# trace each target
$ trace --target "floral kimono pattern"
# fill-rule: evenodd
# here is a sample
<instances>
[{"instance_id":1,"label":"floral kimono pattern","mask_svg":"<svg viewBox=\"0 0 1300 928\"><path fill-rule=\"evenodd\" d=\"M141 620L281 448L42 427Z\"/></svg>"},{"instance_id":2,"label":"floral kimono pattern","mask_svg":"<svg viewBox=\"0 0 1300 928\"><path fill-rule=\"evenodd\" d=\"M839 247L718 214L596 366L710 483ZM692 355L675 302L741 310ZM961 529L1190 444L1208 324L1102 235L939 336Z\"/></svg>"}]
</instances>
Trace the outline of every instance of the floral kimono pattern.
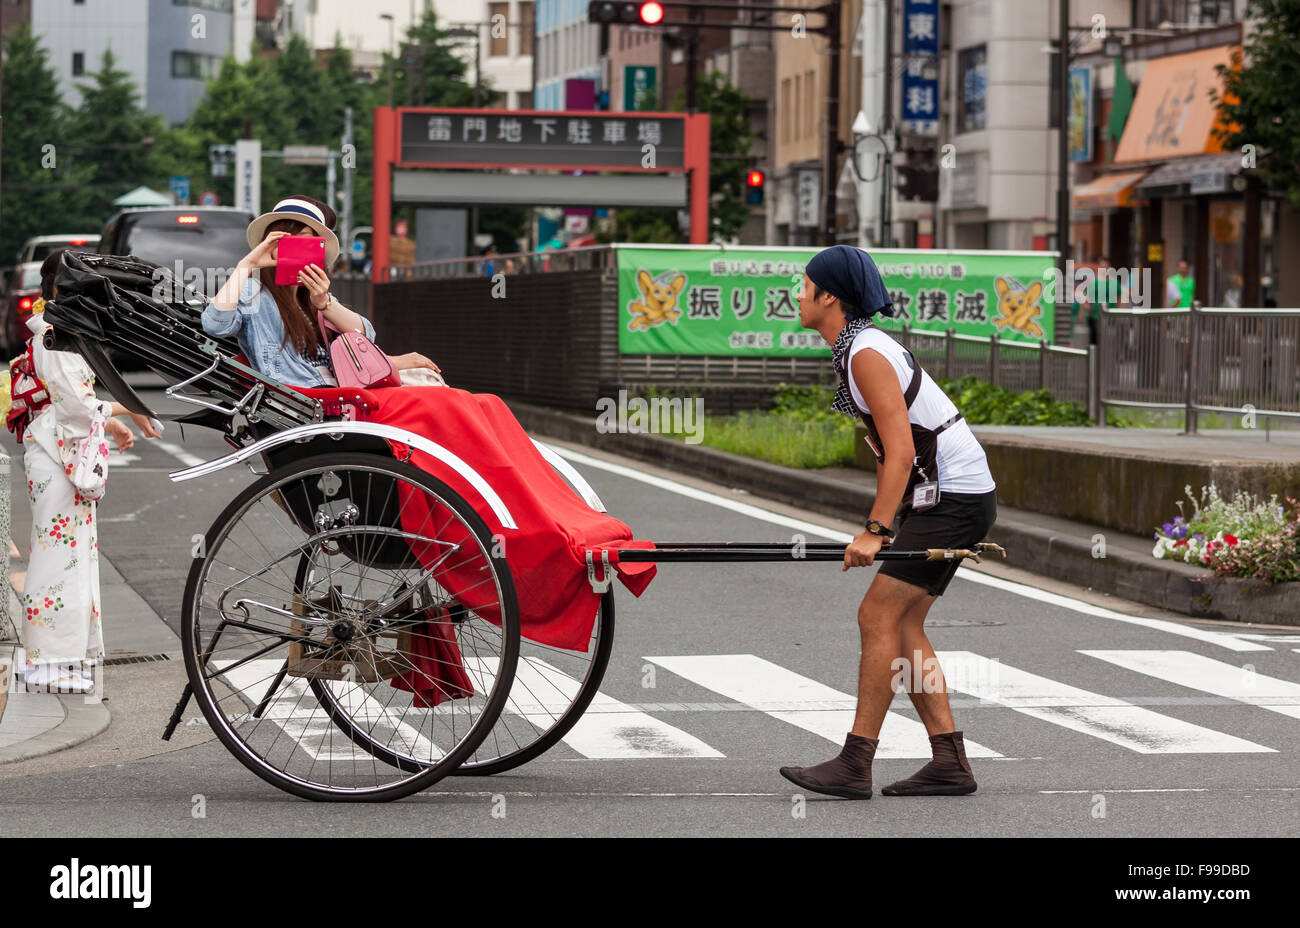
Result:
<instances>
[{"instance_id":1,"label":"floral kimono pattern","mask_svg":"<svg viewBox=\"0 0 1300 928\"><path fill-rule=\"evenodd\" d=\"M28 494L32 510L31 548L25 589L20 598L23 610L22 633L28 666L37 662L95 662L103 656L96 512L96 503L79 495L70 478L78 440L89 435L93 420L111 415L111 405L94 396L94 376L79 354L45 350L38 331L34 354L37 373L47 386L51 402L32 419L23 440Z\"/></svg>"}]
</instances>

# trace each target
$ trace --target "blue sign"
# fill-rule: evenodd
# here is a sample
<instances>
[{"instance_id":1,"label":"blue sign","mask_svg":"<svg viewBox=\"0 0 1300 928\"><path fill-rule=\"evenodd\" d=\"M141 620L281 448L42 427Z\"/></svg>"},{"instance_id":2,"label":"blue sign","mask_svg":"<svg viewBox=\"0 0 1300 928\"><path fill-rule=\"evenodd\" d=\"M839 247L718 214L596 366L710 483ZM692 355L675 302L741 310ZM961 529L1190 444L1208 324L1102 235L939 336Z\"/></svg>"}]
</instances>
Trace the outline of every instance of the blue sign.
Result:
<instances>
[{"instance_id":1,"label":"blue sign","mask_svg":"<svg viewBox=\"0 0 1300 928\"><path fill-rule=\"evenodd\" d=\"M1093 148L1092 144L1093 126L1091 68L1084 66L1069 68L1069 98L1068 131L1069 159L1073 162L1090 162L1093 158Z\"/></svg>"},{"instance_id":2,"label":"blue sign","mask_svg":"<svg viewBox=\"0 0 1300 928\"><path fill-rule=\"evenodd\" d=\"M939 111L939 0L905 0L902 23L904 68L902 82L902 123L905 131L925 135L937 135Z\"/></svg>"},{"instance_id":3,"label":"blue sign","mask_svg":"<svg viewBox=\"0 0 1300 928\"><path fill-rule=\"evenodd\" d=\"M189 177L183 176L170 176L170 187L173 198L177 205L189 205L190 195L190 181Z\"/></svg>"}]
</instances>

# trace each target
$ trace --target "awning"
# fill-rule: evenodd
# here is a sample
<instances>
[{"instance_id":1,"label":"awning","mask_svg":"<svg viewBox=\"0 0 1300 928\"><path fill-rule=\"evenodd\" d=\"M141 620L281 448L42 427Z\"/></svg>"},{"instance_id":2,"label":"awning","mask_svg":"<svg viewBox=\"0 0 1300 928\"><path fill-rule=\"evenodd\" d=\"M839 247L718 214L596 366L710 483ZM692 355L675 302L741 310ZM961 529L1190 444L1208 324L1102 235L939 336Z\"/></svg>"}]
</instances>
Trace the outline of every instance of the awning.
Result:
<instances>
[{"instance_id":1,"label":"awning","mask_svg":"<svg viewBox=\"0 0 1300 928\"><path fill-rule=\"evenodd\" d=\"M1162 165L1152 171L1136 185L1143 197L1155 196L1159 197L1221 193L1230 191L1232 179L1242 171L1242 159L1239 153L1231 153L1179 158Z\"/></svg>"},{"instance_id":2,"label":"awning","mask_svg":"<svg viewBox=\"0 0 1300 928\"><path fill-rule=\"evenodd\" d=\"M1219 122L1217 108L1210 96L1210 89L1222 91L1222 82L1215 69L1219 64L1230 65L1235 46L1219 46L1188 53L1152 59L1147 64L1114 159L1115 163L1149 162L1224 151L1222 144L1213 131Z\"/></svg>"},{"instance_id":3,"label":"awning","mask_svg":"<svg viewBox=\"0 0 1300 928\"><path fill-rule=\"evenodd\" d=\"M1099 210L1126 207L1131 206L1134 188L1146 175L1147 171L1134 171L1100 175L1089 182L1075 189L1073 199L1073 209L1078 210Z\"/></svg>"}]
</instances>

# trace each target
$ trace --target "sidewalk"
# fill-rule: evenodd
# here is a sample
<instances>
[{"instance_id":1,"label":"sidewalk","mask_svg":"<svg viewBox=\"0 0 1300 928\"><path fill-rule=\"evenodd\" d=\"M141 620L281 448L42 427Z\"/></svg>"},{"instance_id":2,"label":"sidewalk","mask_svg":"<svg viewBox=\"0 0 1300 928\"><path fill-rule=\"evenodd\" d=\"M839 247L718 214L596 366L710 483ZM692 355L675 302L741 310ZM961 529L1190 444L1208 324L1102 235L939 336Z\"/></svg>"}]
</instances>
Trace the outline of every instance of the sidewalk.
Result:
<instances>
[{"instance_id":1,"label":"sidewalk","mask_svg":"<svg viewBox=\"0 0 1300 928\"><path fill-rule=\"evenodd\" d=\"M97 677L97 689L105 690L104 697L26 692L20 679L25 654L16 642L0 642L0 661L12 653L13 664L6 704L0 720L0 765L27 760L71 748L106 731L112 719L113 687L104 685L106 673L102 669ZM105 663L108 668L165 654L176 655L180 650L179 640L101 552L100 561L102 607L106 622L107 655ZM18 591L24 587L26 566L13 546L10 550L10 582ZM11 615L21 616L15 591L9 589Z\"/></svg>"}]
</instances>

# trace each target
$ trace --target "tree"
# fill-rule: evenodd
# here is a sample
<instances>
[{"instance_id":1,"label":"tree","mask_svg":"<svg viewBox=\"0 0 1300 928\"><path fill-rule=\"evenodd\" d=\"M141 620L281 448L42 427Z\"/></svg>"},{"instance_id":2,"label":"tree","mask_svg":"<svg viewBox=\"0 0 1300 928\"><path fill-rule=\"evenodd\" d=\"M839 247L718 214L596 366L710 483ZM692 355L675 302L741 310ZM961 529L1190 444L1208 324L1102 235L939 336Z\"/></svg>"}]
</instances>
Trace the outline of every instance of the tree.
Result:
<instances>
[{"instance_id":1,"label":"tree","mask_svg":"<svg viewBox=\"0 0 1300 928\"><path fill-rule=\"evenodd\" d=\"M1295 101L1300 100L1300 3L1295 0L1250 0L1247 16L1258 23L1246 45L1244 58L1238 50L1229 65L1217 67L1224 84L1222 92L1211 90L1224 126L1215 132L1226 148L1255 154L1257 175L1262 184L1300 206L1300 112Z\"/></svg>"},{"instance_id":2,"label":"tree","mask_svg":"<svg viewBox=\"0 0 1300 928\"><path fill-rule=\"evenodd\" d=\"M755 138L749 129L749 98L720 72L710 72L697 83L697 109L710 115L710 241L729 240L735 237L748 219L751 207L746 203L746 176L749 169L749 154ZM661 209L637 209L619 209L614 216L614 230L598 237L603 241L621 241L667 243L682 243L686 240L674 213ZM651 90L642 99L640 111L655 111L659 105L656 91ZM685 111L685 92L678 92L671 107L673 111Z\"/></svg>"},{"instance_id":3,"label":"tree","mask_svg":"<svg viewBox=\"0 0 1300 928\"><path fill-rule=\"evenodd\" d=\"M141 106L138 92L129 73L115 67L116 58L106 49L99 71L92 74L90 83L80 83L82 103L71 115L68 128L75 145L71 152L77 162L93 168L94 182L87 192L87 209L100 225L111 215L115 198L140 185L158 188L166 183L167 173L154 146L164 134L163 121L159 116L149 113Z\"/></svg>"},{"instance_id":4,"label":"tree","mask_svg":"<svg viewBox=\"0 0 1300 928\"><path fill-rule=\"evenodd\" d=\"M98 231L99 223L86 226L85 187L92 180L93 168L77 163L70 153L74 143L70 134L68 109L61 99L56 76L47 63L47 53L23 23L3 40L3 65L6 87L0 111L4 127L4 170L0 185L0 258L11 258L29 236L51 233Z\"/></svg>"},{"instance_id":5,"label":"tree","mask_svg":"<svg viewBox=\"0 0 1300 928\"><path fill-rule=\"evenodd\" d=\"M398 50L393 79L395 106L414 105L452 107L470 107L474 102L473 76L467 74L469 69L463 58L454 51L454 37L448 29L439 26L437 13L429 8L416 25L408 28L402 49ZM486 106L491 93L480 75L481 90L480 103ZM394 65L394 61L386 52L384 60L386 68Z\"/></svg>"}]
</instances>

